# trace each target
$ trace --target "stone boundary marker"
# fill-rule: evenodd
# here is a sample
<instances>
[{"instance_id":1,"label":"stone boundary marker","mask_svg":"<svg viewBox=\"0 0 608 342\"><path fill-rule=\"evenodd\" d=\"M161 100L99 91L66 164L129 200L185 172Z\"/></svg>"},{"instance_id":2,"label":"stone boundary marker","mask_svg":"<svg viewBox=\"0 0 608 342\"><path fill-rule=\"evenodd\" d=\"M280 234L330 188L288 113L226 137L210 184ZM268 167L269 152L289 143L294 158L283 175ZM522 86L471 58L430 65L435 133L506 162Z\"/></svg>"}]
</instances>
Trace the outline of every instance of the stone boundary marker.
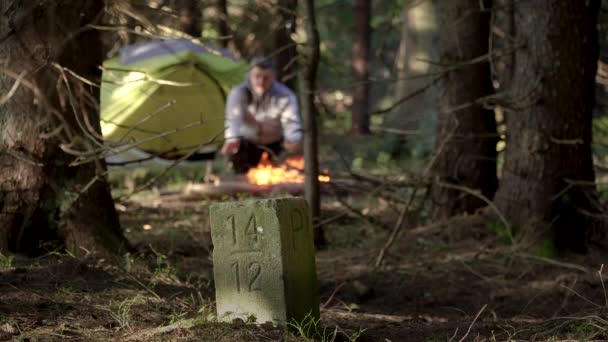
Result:
<instances>
[{"instance_id":1,"label":"stone boundary marker","mask_svg":"<svg viewBox=\"0 0 608 342\"><path fill-rule=\"evenodd\" d=\"M283 326L291 322L301 323L309 316L317 321L320 316L312 228L305 199L300 198L281 198L219 203L210 205L210 218L213 247L213 261L218 319L222 321L231 321L237 318L258 323L270 322Z\"/></svg>"}]
</instances>

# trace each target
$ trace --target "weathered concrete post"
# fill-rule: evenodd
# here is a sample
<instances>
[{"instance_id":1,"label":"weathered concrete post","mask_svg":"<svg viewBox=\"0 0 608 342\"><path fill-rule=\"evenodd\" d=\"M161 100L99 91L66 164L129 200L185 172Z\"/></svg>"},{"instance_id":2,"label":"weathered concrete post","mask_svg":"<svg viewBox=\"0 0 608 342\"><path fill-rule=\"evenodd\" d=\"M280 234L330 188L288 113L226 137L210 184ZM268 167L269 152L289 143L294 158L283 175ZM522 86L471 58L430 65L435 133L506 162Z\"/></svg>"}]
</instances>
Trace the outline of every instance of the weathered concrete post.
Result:
<instances>
[{"instance_id":1,"label":"weathered concrete post","mask_svg":"<svg viewBox=\"0 0 608 342\"><path fill-rule=\"evenodd\" d=\"M223 321L231 321L237 317L246 321L254 318L257 323L271 322L283 326L291 322L302 322L308 315L315 319L319 319L319 308L312 228L305 199L300 198L283 198L221 203L210 205L210 218L212 238L214 247L213 258L217 308L218 318Z\"/></svg>"}]
</instances>

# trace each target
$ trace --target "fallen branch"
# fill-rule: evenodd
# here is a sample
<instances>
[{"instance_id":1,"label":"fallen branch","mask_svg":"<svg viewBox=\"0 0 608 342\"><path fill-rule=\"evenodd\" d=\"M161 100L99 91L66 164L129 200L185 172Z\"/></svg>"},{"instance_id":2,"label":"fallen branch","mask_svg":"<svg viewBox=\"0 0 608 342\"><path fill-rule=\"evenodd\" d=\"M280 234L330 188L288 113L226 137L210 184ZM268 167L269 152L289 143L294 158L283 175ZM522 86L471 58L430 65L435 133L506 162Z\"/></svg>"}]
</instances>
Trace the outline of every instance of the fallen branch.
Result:
<instances>
[{"instance_id":1,"label":"fallen branch","mask_svg":"<svg viewBox=\"0 0 608 342\"><path fill-rule=\"evenodd\" d=\"M516 255L526 258L533 259L547 263L556 266L579 271L584 273L588 273L590 272L586 267L582 266L576 264L564 262L562 262L548 258L531 254L525 253L516 253Z\"/></svg>"},{"instance_id":2,"label":"fallen branch","mask_svg":"<svg viewBox=\"0 0 608 342\"><path fill-rule=\"evenodd\" d=\"M196 319L185 319L166 326L159 327L148 329L126 336L121 339L123 341L140 341L149 340L150 337L157 335L166 333L171 332L178 329L188 329L193 327L196 323Z\"/></svg>"},{"instance_id":3,"label":"fallen branch","mask_svg":"<svg viewBox=\"0 0 608 342\"><path fill-rule=\"evenodd\" d=\"M379 252L376 261L374 265L376 269L380 266L387 250L391 247L402 228L406 216L408 212L409 212L420 186L416 186L411 195L407 204L403 208L401 212L397 222L393 228L389 237ZM427 198L425 198L420 204L417 209L412 211L413 212L421 210ZM427 194L428 197L428 191Z\"/></svg>"},{"instance_id":4,"label":"fallen branch","mask_svg":"<svg viewBox=\"0 0 608 342\"><path fill-rule=\"evenodd\" d=\"M359 217L368 224L372 226L383 227L381 228L388 229L388 226L382 222L379 221L370 216L367 216L358 210L347 203L347 202L340 198L337 198L337 201L345 208L351 213L354 214Z\"/></svg>"},{"instance_id":5,"label":"fallen branch","mask_svg":"<svg viewBox=\"0 0 608 342\"><path fill-rule=\"evenodd\" d=\"M321 309L325 309L331 302L334 297L337 293L346 283L347 282L342 282L335 288L328 299L321 305Z\"/></svg>"},{"instance_id":6,"label":"fallen branch","mask_svg":"<svg viewBox=\"0 0 608 342\"><path fill-rule=\"evenodd\" d=\"M379 252L376 261L374 265L375 267L379 267L383 259L385 254L388 249L392 245L398 234L402 225L405 220L406 215L408 211L409 205L403 207L397 222L393 228L389 237Z\"/></svg>"},{"instance_id":7,"label":"fallen branch","mask_svg":"<svg viewBox=\"0 0 608 342\"><path fill-rule=\"evenodd\" d=\"M467 331L465 334L458 342L463 342L471 331L472 327L475 323L481 314L485 309L487 306L487 304L485 304L476 315L473 320L469 326ZM451 342L455 335L450 340L450 342Z\"/></svg>"},{"instance_id":8,"label":"fallen branch","mask_svg":"<svg viewBox=\"0 0 608 342\"><path fill-rule=\"evenodd\" d=\"M347 212L343 212L339 214L324 220L316 223L315 222L313 228L318 228L338 220L345 216L349 215L348 214Z\"/></svg>"}]
</instances>

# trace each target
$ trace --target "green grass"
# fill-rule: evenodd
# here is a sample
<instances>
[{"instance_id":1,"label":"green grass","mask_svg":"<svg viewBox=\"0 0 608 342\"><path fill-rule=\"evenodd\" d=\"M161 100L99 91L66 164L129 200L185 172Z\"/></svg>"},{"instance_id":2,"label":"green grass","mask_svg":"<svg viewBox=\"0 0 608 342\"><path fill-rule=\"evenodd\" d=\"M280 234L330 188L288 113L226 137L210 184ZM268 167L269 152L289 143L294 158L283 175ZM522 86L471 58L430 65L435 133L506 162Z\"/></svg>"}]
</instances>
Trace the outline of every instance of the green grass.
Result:
<instances>
[{"instance_id":1,"label":"green grass","mask_svg":"<svg viewBox=\"0 0 608 342\"><path fill-rule=\"evenodd\" d=\"M332 328L322 326L320 318L316 318L309 314L300 321L293 321L287 324L288 328L296 337L300 337L310 341L333 342L338 340L343 341L356 342L362 335L366 329L360 329L350 334L346 333L336 326Z\"/></svg>"},{"instance_id":2,"label":"green grass","mask_svg":"<svg viewBox=\"0 0 608 342\"><path fill-rule=\"evenodd\" d=\"M141 295L136 295L136 296L127 298L121 301L114 300L110 300L110 303L106 306L101 306L97 308L107 312L112 319L116 322L121 329L127 329L131 330L130 326L132 318L131 311L131 307L138 304L142 304L145 302L145 298Z\"/></svg>"}]
</instances>

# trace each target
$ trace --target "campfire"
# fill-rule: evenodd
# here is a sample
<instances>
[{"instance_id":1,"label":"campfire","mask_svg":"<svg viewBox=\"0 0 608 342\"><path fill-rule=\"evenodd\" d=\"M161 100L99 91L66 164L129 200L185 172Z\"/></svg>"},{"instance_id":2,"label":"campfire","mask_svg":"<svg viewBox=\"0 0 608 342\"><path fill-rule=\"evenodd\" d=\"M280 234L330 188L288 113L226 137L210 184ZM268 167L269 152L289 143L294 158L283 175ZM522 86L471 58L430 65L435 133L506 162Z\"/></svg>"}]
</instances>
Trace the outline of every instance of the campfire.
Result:
<instances>
[{"instance_id":1,"label":"campfire","mask_svg":"<svg viewBox=\"0 0 608 342\"><path fill-rule=\"evenodd\" d=\"M218 179L213 183L189 184L184 191L184 193L177 196L182 200L196 200L201 198L218 197L240 193L249 193L261 196L276 193L286 192L294 195L298 195L304 193L304 184L305 180L304 169L304 160L301 156L289 158L278 166L272 163L267 153L264 153L258 166L249 170L246 176L246 181L238 180L229 180L225 181ZM330 181L330 177L326 175L319 175L319 181L326 183Z\"/></svg>"},{"instance_id":2,"label":"campfire","mask_svg":"<svg viewBox=\"0 0 608 342\"><path fill-rule=\"evenodd\" d=\"M270 160L267 152L264 152L260 162L257 167L250 169L247 174L247 179L250 183L258 185L273 185L289 183L304 183L305 179L304 170L304 158L300 156L288 158L285 162L279 165L274 165ZM319 175L319 182L329 182L330 177L325 175Z\"/></svg>"}]
</instances>

